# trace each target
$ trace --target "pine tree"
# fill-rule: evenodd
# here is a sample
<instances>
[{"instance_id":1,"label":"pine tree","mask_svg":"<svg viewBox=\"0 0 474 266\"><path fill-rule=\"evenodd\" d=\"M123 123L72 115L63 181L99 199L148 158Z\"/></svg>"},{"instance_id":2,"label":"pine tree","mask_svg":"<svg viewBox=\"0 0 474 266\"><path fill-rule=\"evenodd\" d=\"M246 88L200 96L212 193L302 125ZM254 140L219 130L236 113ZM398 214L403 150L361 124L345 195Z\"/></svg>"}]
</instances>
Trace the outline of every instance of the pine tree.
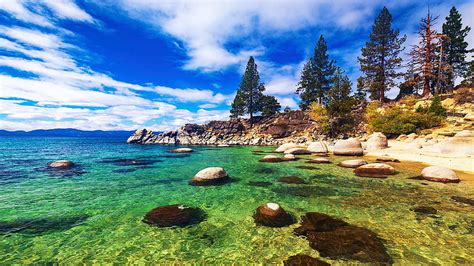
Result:
<instances>
[{"instance_id":1,"label":"pine tree","mask_svg":"<svg viewBox=\"0 0 474 266\"><path fill-rule=\"evenodd\" d=\"M473 60L468 63L468 67L466 72L464 76L464 79L461 84L467 86L474 86L474 60Z\"/></svg>"},{"instance_id":2,"label":"pine tree","mask_svg":"<svg viewBox=\"0 0 474 266\"><path fill-rule=\"evenodd\" d=\"M385 102L385 92L396 85L396 79L404 74L397 71L401 66L402 59L398 54L405 49L401 46L406 41L406 36L399 37L401 31L392 29L392 17L387 8L384 7L376 19L372 28L372 31L369 36L369 40L362 49L362 56L358 58L361 69L365 75L365 83L371 94L371 99Z\"/></svg>"},{"instance_id":3,"label":"pine tree","mask_svg":"<svg viewBox=\"0 0 474 266\"><path fill-rule=\"evenodd\" d=\"M332 79L332 86L330 90L329 89L328 105L327 109L331 117L339 117L346 116L350 113L355 102L354 98L350 96L351 89L352 83L342 69L338 67Z\"/></svg>"},{"instance_id":4,"label":"pine tree","mask_svg":"<svg viewBox=\"0 0 474 266\"><path fill-rule=\"evenodd\" d=\"M253 121L253 114L261 111L261 100L263 96L263 92L265 88L261 82L260 84L260 79L256 64L253 57L250 58L247 64L245 72L241 80L240 85L235 98L233 102L231 112L231 116L236 117L245 114L249 114L251 125Z\"/></svg>"},{"instance_id":5,"label":"pine tree","mask_svg":"<svg viewBox=\"0 0 474 266\"><path fill-rule=\"evenodd\" d=\"M270 116L274 114L279 112L281 108L281 106L278 101L274 96L266 95L264 95L261 100L261 111L263 116Z\"/></svg>"},{"instance_id":6,"label":"pine tree","mask_svg":"<svg viewBox=\"0 0 474 266\"><path fill-rule=\"evenodd\" d=\"M426 17L421 19L418 35L420 39L419 44L414 46L410 53L411 59L411 63L414 67L415 73L417 73L423 84L422 96L424 97L429 95L436 80L435 63L438 58L436 54L438 37L439 37L437 31L433 27L435 24L438 17L433 17L429 11Z\"/></svg>"},{"instance_id":7,"label":"pine tree","mask_svg":"<svg viewBox=\"0 0 474 266\"><path fill-rule=\"evenodd\" d=\"M442 26L442 33L447 37L447 41L444 43L447 63L452 67L453 73L448 76L448 82L451 88L454 86L454 79L457 77L463 77L468 68L468 64L466 61L466 56L469 51L467 50L468 44L465 39L471 28L467 26L463 29L461 15L454 6L451 9L449 14L446 18L446 22Z\"/></svg>"},{"instance_id":8,"label":"pine tree","mask_svg":"<svg viewBox=\"0 0 474 266\"><path fill-rule=\"evenodd\" d=\"M317 102L321 104L327 104L327 98L328 92L331 86L331 79L335 69L335 65L334 60L330 60L327 51L327 45L322 34L321 35L315 48L313 57L306 63L301 74L300 82L298 84L297 92L300 96L301 100L300 109L306 110L312 102Z\"/></svg>"},{"instance_id":9,"label":"pine tree","mask_svg":"<svg viewBox=\"0 0 474 266\"><path fill-rule=\"evenodd\" d=\"M359 77L357 80L357 89L354 95L354 98L359 102L365 102L366 100L366 91L364 82L364 78L363 77Z\"/></svg>"}]
</instances>

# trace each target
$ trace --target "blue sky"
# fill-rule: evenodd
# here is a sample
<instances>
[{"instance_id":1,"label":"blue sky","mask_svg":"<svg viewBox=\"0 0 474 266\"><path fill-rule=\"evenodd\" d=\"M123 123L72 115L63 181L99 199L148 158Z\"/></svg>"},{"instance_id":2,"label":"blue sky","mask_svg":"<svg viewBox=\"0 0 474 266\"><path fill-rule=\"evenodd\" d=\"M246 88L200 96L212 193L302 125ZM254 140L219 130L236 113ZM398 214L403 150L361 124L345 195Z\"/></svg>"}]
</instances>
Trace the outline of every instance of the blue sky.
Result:
<instances>
[{"instance_id":1,"label":"blue sky","mask_svg":"<svg viewBox=\"0 0 474 266\"><path fill-rule=\"evenodd\" d=\"M76 128L86 130L130 130L145 127L155 130L173 130L185 123L203 123L211 120L228 118L230 104L249 56L255 57L268 94L276 95L283 107L297 108L298 98L294 93L302 66L311 55L315 42L322 33L328 42L329 53L354 81L360 75L357 57L368 36L374 19L385 4L394 17L394 26L408 36L406 48L417 42L415 31L421 17L425 15L429 6L433 13L440 16L437 27L441 26L451 6L455 5L462 14L464 24L473 27L474 2L470 1L264 1L170 1L120 0L109 1L67 0L0 0L0 129L21 130L60 128ZM474 43L473 32L467 37L471 47ZM395 96L398 89L393 89L388 96Z\"/></svg>"}]
</instances>

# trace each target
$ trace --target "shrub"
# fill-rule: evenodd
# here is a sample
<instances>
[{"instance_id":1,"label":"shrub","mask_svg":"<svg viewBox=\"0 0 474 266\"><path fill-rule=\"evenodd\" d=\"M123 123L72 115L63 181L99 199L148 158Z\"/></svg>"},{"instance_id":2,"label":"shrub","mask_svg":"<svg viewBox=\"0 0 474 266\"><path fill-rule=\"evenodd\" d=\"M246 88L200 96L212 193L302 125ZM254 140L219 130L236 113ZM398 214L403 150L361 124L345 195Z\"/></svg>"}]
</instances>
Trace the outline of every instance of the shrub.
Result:
<instances>
[{"instance_id":1,"label":"shrub","mask_svg":"<svg viewBox=\"0 0 474 266\"><path fill-rule=\"evenodd\" d=\"M322 133L326 134L329 130L329 116L327 111L325 107L315 102L312 102L309 107L309 111L308 114L312 120L316 122L318 126Z\"/></svg>"},{"instance_id":2,"label":"shrub","mask_svg":"<svg viewBox=\"0 0 474 266\"><path fill-rule=\"evenodd\" d=\"M369 104L366 115L368 124L371 130L381 132L389 136L389 137L401 134L406 134L429 128L435 127L441 125L444 120L444 117L440 116L433 112L414 112L410 110L403 109L397 106L392 106L384 108L382 112L380 112Z\"/></svg>"},{"instance_id":3,"label":"shrub","mask_svg":"<svg viewBox=\"0 0 474 266\"><path fill-rule=\"evenodd\" d=\"M433 99L429 108L428 107L428 112L430 112L438 116L444 117L448 116L447 115L446 109L442 106L441 101L441 100L438 94L436 94Z\"/></svg>"}]
</instances>

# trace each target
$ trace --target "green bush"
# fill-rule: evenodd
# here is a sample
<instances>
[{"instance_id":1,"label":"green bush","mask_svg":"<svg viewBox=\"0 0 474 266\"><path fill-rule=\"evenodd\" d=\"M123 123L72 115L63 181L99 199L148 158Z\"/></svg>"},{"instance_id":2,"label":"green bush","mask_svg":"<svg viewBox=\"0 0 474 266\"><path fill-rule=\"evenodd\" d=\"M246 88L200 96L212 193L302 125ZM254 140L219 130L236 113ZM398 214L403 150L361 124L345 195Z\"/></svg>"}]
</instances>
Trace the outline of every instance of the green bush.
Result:
<instances>
[{"instance_id":1,"label":"green bush","mask_svg":"<svg viewBox=\"0 0 474 266\"><path fill-rule=\"evenodd\" d=\"M440 116L433 112L415 112L401 108L397 106L385 107L382 112L378 112L375 108L368 108L367 121L370 128L374 131L381 132L389 136L395 136L395 135L412 133L421 130L435 127L440 125L444 122L444 117Z\"/></svg>"}]
</instances>

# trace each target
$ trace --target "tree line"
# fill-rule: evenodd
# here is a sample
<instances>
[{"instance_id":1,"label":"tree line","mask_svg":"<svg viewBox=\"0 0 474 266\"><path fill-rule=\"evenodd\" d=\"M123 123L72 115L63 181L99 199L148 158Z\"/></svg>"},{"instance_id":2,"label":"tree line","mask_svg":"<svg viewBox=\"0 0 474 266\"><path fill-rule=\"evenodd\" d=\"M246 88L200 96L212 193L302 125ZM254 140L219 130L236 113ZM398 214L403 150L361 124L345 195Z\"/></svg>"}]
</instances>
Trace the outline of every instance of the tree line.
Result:
<instances>
[{"instance_id":1,"label":"tree line","mask_svg":"<svg viewBox=\"0 0 474 266\"><path fill-rule=\"evenodd\" d=\"M341 67L337 66L336 61L331 59L328 54L328 47L323 35L319 37L312 56L304 65L296 91L300 98L300 108L304 110L313 109L317 106L323 107L331 118L344 116L351 112L351 107L368 99L378 101L382 104L387 101L386 92L395 87L400 89L397 99L407 95L419 95L423 97L453 91L456 78L463 78L462 84L474 86L474 61L467 61L468 54L474 51L467 49L468 45L465 39L470 30L469 26L463 27L461 15L456 8L452 7L442 26L442 31L438 32L435 28L438 18L429 11L425 17L421 19L417 34L419 42L410 49L408 62L404 63L401 54L405 49L406 36L400 34L400 30L392 27L393 17L385 6L376 18L371 31L358 59L362 76L357 79L356 90L351 94L352 83ZM274 96L264 95L265 87L261 82L254 58L250 57L247 66L231 108L231 117L237 117L247 114L252 118L255 113L260 113L265 116L277 113L282 108Z\"/></svg>"}]
</instances>

